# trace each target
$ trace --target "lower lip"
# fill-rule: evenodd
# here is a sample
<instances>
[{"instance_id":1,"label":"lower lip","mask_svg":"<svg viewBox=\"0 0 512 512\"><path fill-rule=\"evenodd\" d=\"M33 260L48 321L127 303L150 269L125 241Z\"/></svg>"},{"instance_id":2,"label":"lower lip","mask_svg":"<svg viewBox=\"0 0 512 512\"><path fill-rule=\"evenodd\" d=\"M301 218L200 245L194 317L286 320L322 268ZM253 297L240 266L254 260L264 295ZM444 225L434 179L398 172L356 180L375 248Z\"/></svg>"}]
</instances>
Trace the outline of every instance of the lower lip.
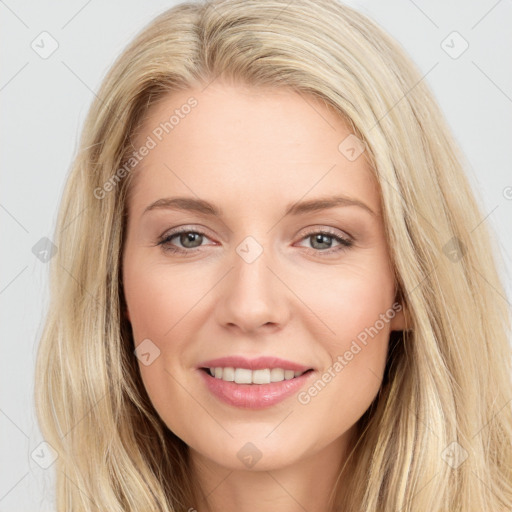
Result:
<instances>
[{"instance_id":1,"label":"lower lip","mask_svg":"<svg viewBox=\"0 0 512 512\"><path fill-rule=\"evenodd\" d=\"M239 384L222 380L211 376L210 373L203 370L198 370L202 375L202 377L211 393L224 402L235 407L251 409L261 409L272 406L284 400L288 397L298 392L315 372L309 371L301 376L288 380L266 384Z\"/></svg>"}]
</instances>

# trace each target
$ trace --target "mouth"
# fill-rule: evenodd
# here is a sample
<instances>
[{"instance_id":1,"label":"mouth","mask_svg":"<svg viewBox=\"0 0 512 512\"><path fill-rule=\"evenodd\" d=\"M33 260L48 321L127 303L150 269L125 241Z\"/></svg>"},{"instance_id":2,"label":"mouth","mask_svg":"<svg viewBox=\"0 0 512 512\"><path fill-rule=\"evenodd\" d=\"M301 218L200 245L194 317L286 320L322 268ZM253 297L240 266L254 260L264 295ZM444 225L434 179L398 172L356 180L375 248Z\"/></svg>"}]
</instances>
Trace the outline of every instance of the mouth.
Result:
<instances>
[{"instance_id":1,"label":"mouth","mask_svg":"<svg viewBox=\"0 0 512 512\"><path fill-rule=\"evenodd\" d=\"M237 356L231 356L205 361L198 366L197 370L209 394L221 402L233 407L253 410L268 408L277 404L297 393L313 379L317 372L313 368L279 358L263 356L255 359L249 359Z\"/></svg>"},{"instance_id":2,"label":"mouth","mask_svg":"<svg viewBox=\"0 0 512 512\"><path fill-rule=\"evenodd\" d=\"M201 362L196 368L207 390L211 395L225 404L239 408L254 409L262 409L275 405L296 393L310 381L316 373L315 369L292 361L272 356L260 356L252 359L241 355L233 355Z\"/></svg>"},{"instance_id":3,"label":"mouth","mask_svg":"<svg viewBox=\"0 0 512 512\"><path fill-rule=\"evenodd\" d=\"M237 384L247 384L262 385L292 380L300 377L308 373L313 372L312 368L302 371L295 371L290 369L278 368L263 368L253 370L246 368L211 366L213 367L203 367L199 368L213 378L221 380L225 382L233 382Z\"/></svg>"}]
</instances>

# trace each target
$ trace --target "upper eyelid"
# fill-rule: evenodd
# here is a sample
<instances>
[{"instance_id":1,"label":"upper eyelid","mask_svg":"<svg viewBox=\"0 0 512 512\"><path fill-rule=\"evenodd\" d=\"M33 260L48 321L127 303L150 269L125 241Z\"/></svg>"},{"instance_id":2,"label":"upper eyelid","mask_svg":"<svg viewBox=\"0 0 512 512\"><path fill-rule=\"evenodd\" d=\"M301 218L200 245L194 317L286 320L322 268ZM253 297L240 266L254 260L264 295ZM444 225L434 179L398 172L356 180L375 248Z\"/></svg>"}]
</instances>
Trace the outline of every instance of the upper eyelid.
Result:
<instances>
[{"instance_id":1,"label":"upper eyelid","mask_svg":"<svg viewBox=\"0 0 512 512\"><path fill-rule=\"evenodd\" d=\"M179 227L174 230L172 229L164 233L161 237L161 239L164 239L178 235L183 233L187 233L191 232L200 234L209 238L210 238L206 230L204 230L200 228L190 228L186 226L182 227Z\"/></svg>"},{"instance_id":2,"label":"upper eyelid","mask_svg":"<svg viewBox=\"0 0 512 512\"><path fill-rule=\"evenodd\" d=\"M207 229L199 228L185 225L171 229L163 233L160 238L164 238L185 232L195 232L203 235L208 236ZM353 236L346 231L339 228L329 227L330 226L313 225L313 226L304 228L302 229L306 230L306 234L315 233L325 231L334 231L337 233L329 233L332 234L338 234L339 231L343 234L337 236L343 237L344 234L346 238L353 239Z\"/></svg>"}]
</instances>

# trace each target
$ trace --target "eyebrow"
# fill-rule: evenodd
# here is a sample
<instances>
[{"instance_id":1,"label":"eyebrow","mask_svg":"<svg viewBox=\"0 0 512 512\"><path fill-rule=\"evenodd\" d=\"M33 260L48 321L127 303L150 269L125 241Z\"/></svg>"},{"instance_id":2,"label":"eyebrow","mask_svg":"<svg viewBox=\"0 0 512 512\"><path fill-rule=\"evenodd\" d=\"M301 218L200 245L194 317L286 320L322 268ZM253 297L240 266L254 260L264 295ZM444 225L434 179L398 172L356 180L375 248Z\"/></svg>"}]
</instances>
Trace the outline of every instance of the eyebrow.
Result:
<instances>
[{"instance_id":1,"label":"eyebrow","mask_svg":"<svg viewBox=\"0 0 512 512\"><path fill-rule=\"evenodd\" d=\"M295 216L337 207L356 206L362 208L373 216L377 215L370 207L360 200L346 196L327 196L305 201L292 203L287 206L284 216ZM159 209L170 209L194 212L210 216L223 217L223 212L220 208L209 202L204 200L190 197L170 197L159 199L151 204L144 210L143 215L149 211Z\"/></svg>"}]
</instances>

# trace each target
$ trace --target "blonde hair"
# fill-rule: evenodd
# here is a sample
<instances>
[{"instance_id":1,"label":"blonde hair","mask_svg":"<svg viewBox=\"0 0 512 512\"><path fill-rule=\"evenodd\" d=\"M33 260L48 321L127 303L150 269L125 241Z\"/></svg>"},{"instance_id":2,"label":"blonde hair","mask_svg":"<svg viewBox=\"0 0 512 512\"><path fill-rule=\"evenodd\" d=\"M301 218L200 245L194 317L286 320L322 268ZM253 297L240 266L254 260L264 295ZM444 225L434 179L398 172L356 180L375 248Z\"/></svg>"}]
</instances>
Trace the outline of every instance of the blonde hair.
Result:
<instances>
[{"instance_id":1,"label":"blonde hair","mask_svg":"<svg viewBox=\"0 0 512 512\"><path fill-rule=\"evenodd\" d=\"M36 371L36 406L42 434L59 455L56 463L57 511L186 511L194 505L187 446L167 428L150 403L138 372L130 327L122 314L124 303L120 267L126 215L125 204L133 171L118 172L134 150L131 142L148 109L171 92L206 85L220 77L257 87L284 87L316 97L343 116L366 145L369 161L380 186L387 239L402 299L408 313L409 328L391 342L388 362L380 393L358 423L359 437L342 469L343 487L333 491L333 504L345 511L499 511L512 507L512 441L510 319L504 290L497 271L497 248L482 221L484 217L464 174L465 162L424 79L399 45L371 20L334 0L311 1L303 0L216 0L181 3L158 16L137 35L108 72L90 109L63 196L56 227L57 255L51 260L50 281L51 303L39 347Z\"/></svg>"}]
</instances>

